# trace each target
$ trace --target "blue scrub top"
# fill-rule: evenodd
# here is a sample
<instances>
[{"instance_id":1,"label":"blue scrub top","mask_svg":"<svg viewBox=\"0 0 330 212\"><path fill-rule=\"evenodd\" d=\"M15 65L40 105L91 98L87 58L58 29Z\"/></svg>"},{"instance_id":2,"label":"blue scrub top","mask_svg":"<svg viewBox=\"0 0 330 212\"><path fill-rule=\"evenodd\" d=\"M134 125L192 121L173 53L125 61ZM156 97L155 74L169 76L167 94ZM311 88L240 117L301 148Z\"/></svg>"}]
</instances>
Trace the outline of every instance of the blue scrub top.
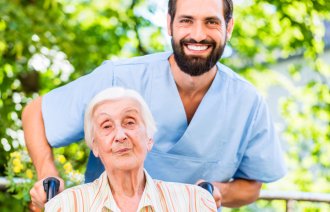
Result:
<instances>
[{"instance_id":1,"label":"blue scrub top","mask_svg":"<svg viewBox=\"0 0 330 212\"><path fill-rule=\"evenodd\" d=\"M84 135L83 130L84 111L91 98L103 89L113 86L121 86L138 91L145 99L151 110L156 121L158 130L154 138L155 143L152 151L148 153L144 166L153 178L162 180L189 183L194 183L199 179L204 179L208 181L220 181L224 182L234 178L240 178L268 182L274 181L282 177L286 173L280 144L275 132L267 107L262 97L250 83L243 79L227 67L219 63L217 65L218 71L211 85L188 126L186 115L168 61L171 52L165 52L113 62L108 60L91 73L76 80L62 87L53 90L43 97L42 106L42 112L46 131L46 135L50 145L56 147L63 146L82 139ZM88 164L86 172L86 183L95 179L103 172L103 167L100 161L92 157Z\"/></svg>"}]
</instances>

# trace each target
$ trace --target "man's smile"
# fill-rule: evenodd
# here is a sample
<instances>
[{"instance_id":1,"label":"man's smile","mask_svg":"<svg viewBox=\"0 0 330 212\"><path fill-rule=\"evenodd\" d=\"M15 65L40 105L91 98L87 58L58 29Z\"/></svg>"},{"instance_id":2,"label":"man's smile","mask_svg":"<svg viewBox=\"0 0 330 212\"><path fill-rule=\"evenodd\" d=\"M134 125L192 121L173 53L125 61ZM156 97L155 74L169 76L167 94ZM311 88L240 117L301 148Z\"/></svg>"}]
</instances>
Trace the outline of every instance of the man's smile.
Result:
<instances>
[{"instance_id":1,"label":"man's smile","mask_svg":"<svg viewBox=\"0 0 330 212\"><path fill-rule=\"evenodd\" d=\"M183 45L185 50L183 51L185 51L187 55L198 55L203 54L201 55L209 54L212 49L212 45L208 44L204 44L190 43L184 43Z\"/></svg>"},{"instance_id":2,"label":"man's smile","mask_svg":"<svg viewBox=\"0 0 330 212\"><path fill-rule=\"evenodd\" d=\"M200 55L200 54L204 55L206 54L210 54L210 53L215 45L214 44L213 42L208 40L204 40L200 42L198 42L192 39L185 39L180 41L182 48L183 46L183 51L186 52L187 55L191 54L196 55L194 54Z\"/></svg>"},{"instance_id":3,"label":"man's smile","mask_svg":"<svg viewBox=\"0 0 330 212\"><path fill-rule=\"evenodd\" d=\"M191 44L187 44L186 46L189 50L196 51L203 51L209 48L211 46L209 45L201 45Z\"/></svg>"}]
</instances>

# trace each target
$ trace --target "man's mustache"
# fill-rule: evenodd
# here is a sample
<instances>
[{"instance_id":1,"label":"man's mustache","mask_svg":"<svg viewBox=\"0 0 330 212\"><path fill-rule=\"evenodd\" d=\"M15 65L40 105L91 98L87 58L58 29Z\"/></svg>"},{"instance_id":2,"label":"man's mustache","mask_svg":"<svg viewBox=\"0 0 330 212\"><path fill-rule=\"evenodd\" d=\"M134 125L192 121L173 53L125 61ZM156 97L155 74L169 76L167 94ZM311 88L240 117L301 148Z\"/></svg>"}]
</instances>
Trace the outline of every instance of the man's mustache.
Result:
<instances>
[{"instance_id":1,"label":"man's mustache","mask_svg":"<svg viewBox=\"0 0 330 212\"><path fill-rule=\"evenodd\" d=\"M210 40L206 40L206 39L199 42L195 41L197 40L191 39L183 39L179 42L183 45L184 44L190 43L188 44L196 44L209 45L213 45L214 47L215 43L215 42Z\"/></svg>"}]
</instances>

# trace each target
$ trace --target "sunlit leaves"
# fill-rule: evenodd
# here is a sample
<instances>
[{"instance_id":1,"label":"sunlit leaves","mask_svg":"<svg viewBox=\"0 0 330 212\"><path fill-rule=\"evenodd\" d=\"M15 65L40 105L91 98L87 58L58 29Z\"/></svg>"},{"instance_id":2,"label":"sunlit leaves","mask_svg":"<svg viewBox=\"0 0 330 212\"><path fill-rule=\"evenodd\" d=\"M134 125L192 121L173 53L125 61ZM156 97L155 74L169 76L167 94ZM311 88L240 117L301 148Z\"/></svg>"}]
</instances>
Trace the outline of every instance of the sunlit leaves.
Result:
<instances>
[{"instance_id":1,"label":"sunlit leaves","mask_svg":"<svg viewBox=\"0 0 330 212\"><path fill-rule=\"evenodd\" d=\"M282 112L287 124L284 136L291 147L287 150L290 156L290 160L299 162L299 166L295 166L295 169L289 174L293 176L294 180L301 189L306 189L310 191L317 191L321 189L325 192L324 188L319 188L314 186L314 182L320 181L330 177L326 170L330 168L329 158L330 140L330 106L329 101L330 91L328 85L317 83L310 83L309 85L298 90L299 91L293 94L292 98L285 100L282 105ZM298 170L304 174L313 173L312 181L301 183L301 175L296 174Z\"/></svg>"},{"instance_id":2,"label":"sunlit leaves","mask_svg":"<svg viewBox=\"0 0 330 212\"><path fill-rule=\"evenodd\" d=\"M107 59L125 58L164 50L167 44L158 23L163 21L149 18L158 10L151 1L111 0L112 1L101 0L94 1L84 0L73 1L65 0L23 1L8 1L0 0L0 135L2 144L0 144L0 163L5 164L7 153L21 146L21 130L20 115L23 107L33 98L91 71ZM235 28L229 43L234 52L232 56L221 61L239 73L245 76L261 90L265 96L270 85L278 85L286 91L289 98L283 98L280 103L284 124L282 137L283 137L289 165L289 175L284 187L296 190L330 192L326 182L330 181L329 167L330 141L330 104L329 81L330 77L329 52L322 58L324 51L324 19L330 19L330 3L325 0L312 1L308 0L295 1L291 0L279 0L274 1L256 0L235 6ZM83 171L88 151L80 145L75 144L68 148L58 149L56 153L64 156L72 162L73 168ZM284 66L282 61L299 56L305 62L296 61ZM312 78L308 80L302 72L306 69L311 70ZM280 74L272 69L280 63L282 64ZM0 166L0 174L4 173L4 167ZM19 131L19 135L12 133Z\"/></svg>"},{"instance_id":3,"label":"sunlit leaves","mask_svg":"<svg viewBox=\"0 0 330 212\"><path fill-rule=\"evenodd\" d=\"M138 35L138 31L150 26L150 22L140 17L136 17L134 13L135 5L130 1L111 1L72 1L58 0L36 1L6 1L0 0L0 97L0 125L0 137L8 140L9 150L13 152L13 139L6 133L5 129L20 130L19 120L22 109L29 100L39 94L43 94L56 87L89 72L108 58L117 57L131 57L145 53L143 45L149 45L149 41L142 44ZM159 28L153 27L150 36L153 40L150 50L161 49L158 44ZM7 153L0 155L0 161L3 165ZM0 166L0 172L2 176L4 166ZM17 94L22 99L17 103ZM3 152L3 145L0 145L0 151Z\"/></svg>"}]
</instances>

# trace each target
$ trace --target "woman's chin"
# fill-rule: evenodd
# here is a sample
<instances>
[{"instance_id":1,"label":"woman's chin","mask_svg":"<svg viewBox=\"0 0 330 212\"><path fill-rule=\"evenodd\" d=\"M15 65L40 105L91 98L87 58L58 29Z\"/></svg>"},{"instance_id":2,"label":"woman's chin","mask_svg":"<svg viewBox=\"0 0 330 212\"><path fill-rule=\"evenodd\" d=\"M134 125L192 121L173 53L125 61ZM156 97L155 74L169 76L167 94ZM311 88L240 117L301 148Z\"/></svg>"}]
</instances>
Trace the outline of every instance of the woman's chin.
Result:
<instances>
[{"instance_id":1,"label":"woman's chin","mask_svg":"<svg viewBox=\"0 0 330 212\"><path fill-rule=\"evenodd\" d=\"M126 160L123 160L119 161L114 165L111 166L111 170L116 171L116 170L121 171L130 171L137 170L142 167L143 167L143 164L139 164L135 161Z\"/></svg>"}]
</instances>

